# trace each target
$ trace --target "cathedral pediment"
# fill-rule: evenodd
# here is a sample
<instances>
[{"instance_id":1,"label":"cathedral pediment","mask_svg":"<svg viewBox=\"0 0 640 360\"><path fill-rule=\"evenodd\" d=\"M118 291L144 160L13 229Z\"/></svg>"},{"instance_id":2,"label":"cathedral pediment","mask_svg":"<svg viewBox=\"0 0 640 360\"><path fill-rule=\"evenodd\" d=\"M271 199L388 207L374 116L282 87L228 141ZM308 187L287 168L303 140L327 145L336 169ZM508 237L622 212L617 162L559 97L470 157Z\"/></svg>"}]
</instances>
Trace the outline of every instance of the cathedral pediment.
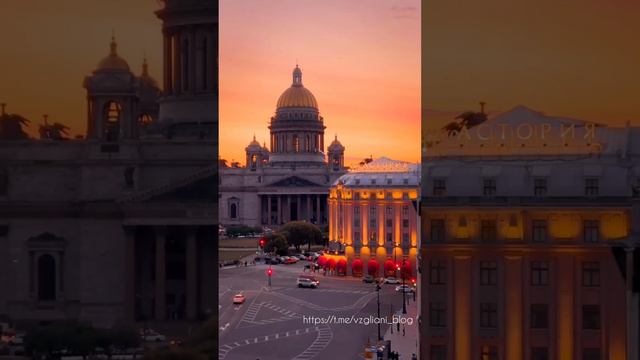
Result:
<instances>
[{"instance_id":1,"label":"cathedral pediment","mask_svg":"<svg viewBox=\"0 0 640 360\"><path fill-rule=\"evenodd\" d=\"M269 185L271 187L321 187L322 185L313 182L306 179L296 176L292 176L280 180Z\"/></svg>"}]
</instances>

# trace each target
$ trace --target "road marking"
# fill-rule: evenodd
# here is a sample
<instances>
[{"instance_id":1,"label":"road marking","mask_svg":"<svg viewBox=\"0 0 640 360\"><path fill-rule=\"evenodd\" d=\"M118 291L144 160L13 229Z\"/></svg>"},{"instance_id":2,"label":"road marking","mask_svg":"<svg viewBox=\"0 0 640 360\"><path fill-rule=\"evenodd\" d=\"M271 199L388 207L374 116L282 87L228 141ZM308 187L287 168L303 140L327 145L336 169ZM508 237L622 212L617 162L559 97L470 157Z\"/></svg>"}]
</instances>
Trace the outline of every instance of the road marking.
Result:
<instances>
[{"instance_id":1,"label":"road marking","mask_svg":"<svg viewBox=\"0 0 640 360\"><path fill-rule=\"evenodd\" d=\"M333 338L333 333L328 325L323 327L315 327L315 330L319 333L314 341L308 348L298 355L291 360L304 360L311 359L315 357L327 347Z\"/></svg>"},{"instance_id":2,"label":"road marking","mask_svg":"<svg viewBox=\"0 0 640 360\"><path fill-rule=\"evenodd\" d=\"M223 360L229 352L239 347L250 345L258 343L278 340L293 336L294 330L291 330L287 336L286 333L278 333L264 336L264 339L255 337L252 342L248 339L240 340L234 343L221 345L219 348L219 360ZM307 350L307 354L314 353L318 353L326 347L326 344L331 341L333 335L328 327L327 328L315 327L314 326L295 330L295 335L303 334L307 334L311 332L318 332L316 339ZM298 357L295 359L312 359L309 357ZM326 332L328 328L329 336L328 338ZM244 342L244 344L240 344L239 342Z\"/></svg>"}]
</instances>

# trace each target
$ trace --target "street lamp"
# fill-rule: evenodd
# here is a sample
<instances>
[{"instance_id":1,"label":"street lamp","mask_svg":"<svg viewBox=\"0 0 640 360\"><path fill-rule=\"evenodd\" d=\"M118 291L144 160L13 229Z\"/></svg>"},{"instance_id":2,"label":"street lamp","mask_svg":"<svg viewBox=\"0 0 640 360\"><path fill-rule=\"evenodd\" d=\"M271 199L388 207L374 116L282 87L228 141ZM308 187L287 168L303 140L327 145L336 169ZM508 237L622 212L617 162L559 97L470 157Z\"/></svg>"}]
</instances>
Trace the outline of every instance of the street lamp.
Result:
<instances>
[{"instance_id":1,"label":"street lamp","mask_svg":"<svg viewBox=\"0 0 640 360\"><path fill-rule=\"evenodd\" d=\"M402 313L405 314L407 313L406 308L406 302L405 279L404 272L399 265L397 265L397 269L400 271L402 279L402 292L403 304L403 308ZM403 260L403 264L404 266L404 262Z\"/></svg>"},{"instance_id":2,"label":"street lamp","mask_svg":"<svg viewBox=\"0 0 640 360\"><path fill-rule=\"evenodd\" d=\"M377 310L378 322L377 320L378 339L379 341L383 340L381 336L381 332L380 315L380 292L381 288L377 281L374 283L376 284L377 300Z\"/></svg>"}]
</instances>

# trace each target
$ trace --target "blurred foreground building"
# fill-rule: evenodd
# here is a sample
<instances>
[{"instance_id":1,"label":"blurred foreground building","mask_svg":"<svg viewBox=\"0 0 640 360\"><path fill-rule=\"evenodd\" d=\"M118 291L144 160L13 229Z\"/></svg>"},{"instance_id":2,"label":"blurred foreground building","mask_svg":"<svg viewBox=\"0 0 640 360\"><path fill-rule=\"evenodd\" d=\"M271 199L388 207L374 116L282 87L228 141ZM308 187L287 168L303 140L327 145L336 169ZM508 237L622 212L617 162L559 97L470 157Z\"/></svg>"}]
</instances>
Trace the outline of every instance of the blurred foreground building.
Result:
<instances>
[{"instance_id":1,"label":"blurred foreground building","mask_svg":"<svg viewBox=\"0 0 640 360\"><path fill-rule=\"evenodd\" d=\"M621 248L632 245L638 234L640 223L637 201L640 179L640 128L629 127L615 128L569 119L552 117L521 106L475 126L425 138L423 158L422 227L420 298L420 358L433 360L504 359L513 360L578 359L582 360L623 359L638 348L637 297L627 297L627 285L621 272L632 258Z\"/></svg>"}]
</instances>

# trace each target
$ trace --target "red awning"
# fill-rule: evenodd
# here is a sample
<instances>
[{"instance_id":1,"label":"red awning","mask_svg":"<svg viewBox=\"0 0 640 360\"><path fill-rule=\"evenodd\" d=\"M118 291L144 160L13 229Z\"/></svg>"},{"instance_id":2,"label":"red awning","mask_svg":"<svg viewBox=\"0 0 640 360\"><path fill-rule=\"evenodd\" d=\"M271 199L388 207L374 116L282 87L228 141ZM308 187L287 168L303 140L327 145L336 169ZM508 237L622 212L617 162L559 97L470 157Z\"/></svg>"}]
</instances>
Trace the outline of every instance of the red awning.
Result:
<instances>
[{"instance_id":1,"label":"red awning","mask_svg":"<svg viewBox=\"0 0 640 360\"><path fill-rule=\"evenodd\" d=\"M318 265L322 267L326 264L327 260L327 258L323 255L324 256L320 256L317 260Z\"/></svg>"},{"instance_id":2,"label":"red awning","mask_svg":"<svg viewBox=\"0 0 640 360\"><path fill-rule=\"evenodd\" d=\"M346 259L342 258L340 258L337 263L337 265L336 265L338 269L346 269L347 265Z\"/></svg>"},{"instance_id":3,"label":"red awning","mask_svg":"<svg viewBox=\"0 0 640 360\"><path fill-rule=\"evenodd\" d=\"M368 263L368 274L372 276L376 276L378 272L379 268L379 264L378 263L375 259L371 259Z\"/></svg>"},{"instance_id":4,"label":"red awning","mask_svg":"<svg viewBox=\"0 0 640 360\"><path fill-rule=\"evenodd\" d=\"M385 261L384 267L385 273L390 273L396 271L396 264L390 259L389 259Z\"/></svg>"},{"instance_id":5,"label":"red awning","mask_svg":"<svg viewBox=\"0 0 640 360\"><path fill-rule=\"evenodd\" d=\"M334 269L336 266L336 262L334 258L330 258L325 266L326 268L327 266L331 269Z\"/></svg>"},{"instance_id":6,"label":"red awning","mask_svg":"<svg viewBox=\"0 0 640 360\"><path fill-rule=\"evenodd\" d=\"M362 272L363 264L361 260L359 259L355 259L352 264L352 271L355 272Z\"/></svg>"},{"instance_id":7,"label":"red awning","mask_svg":"<svg viewBox=\"0 0 640 360\"><path fill-rule=\"evenodd\" d=\"M412 278L413 274L413 269L410 261L406 260L404 260L402 267L402 275L400 275L406 279L408 279Z\"/></svg>"}]
</instances>

